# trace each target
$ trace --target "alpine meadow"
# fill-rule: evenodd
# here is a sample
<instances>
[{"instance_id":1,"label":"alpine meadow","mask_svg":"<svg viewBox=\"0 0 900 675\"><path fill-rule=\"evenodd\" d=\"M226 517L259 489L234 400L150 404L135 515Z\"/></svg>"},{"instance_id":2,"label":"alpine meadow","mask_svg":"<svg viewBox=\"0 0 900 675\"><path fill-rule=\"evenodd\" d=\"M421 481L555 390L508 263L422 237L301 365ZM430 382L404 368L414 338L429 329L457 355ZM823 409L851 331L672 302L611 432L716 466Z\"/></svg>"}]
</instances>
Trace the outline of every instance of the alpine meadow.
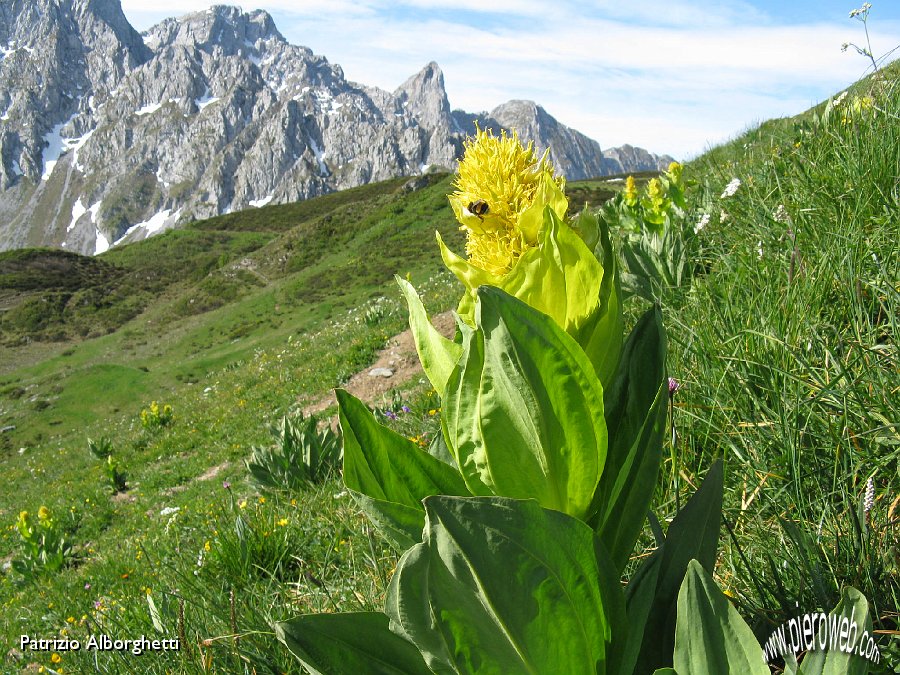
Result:
<instances>
[{"instance_id":1,"label":"alpine meadow","mask_svg":"<svg viewBox=\"0 0 900 675\"><path fill-rule=\"evenodd\" d=\"M548 157L514 132L474 124L454 174L437 170L196 221L92 256L47 247L0 251L0 632L3 672L92 673L482 673L824 675L900 672L900 63L873 61L873 73L799 116L768 121L682 165L567 182Z\"/></svg>"}]
</instances>

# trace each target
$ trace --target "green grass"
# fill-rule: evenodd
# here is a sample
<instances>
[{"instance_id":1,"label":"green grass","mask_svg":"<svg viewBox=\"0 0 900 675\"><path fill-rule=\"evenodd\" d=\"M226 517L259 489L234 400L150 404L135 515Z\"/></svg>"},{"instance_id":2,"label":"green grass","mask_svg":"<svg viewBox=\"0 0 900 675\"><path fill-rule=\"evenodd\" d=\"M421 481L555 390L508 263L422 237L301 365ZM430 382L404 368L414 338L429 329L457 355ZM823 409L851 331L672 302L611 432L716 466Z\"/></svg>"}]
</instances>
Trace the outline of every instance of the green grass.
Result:
<instances>
[{"instance_id":1,"label":"green grass","mask_svg":"<svg viewBox=\"0 0 900 675\"><path fill-rule=\"evenodd\" d=\"M434 229L458 252L464 247L446 200L451 178L436 174L422 190L406 192L400 179L310 200L214 218L88 259L48 250L1 254L0 427L16 427L0 434L0 521L11 528L20 510L49 506L76 546L73 564L56 577L21 587L10 572L0 582L3 639L12 646L21 634L156 634L147 598L149 588L165 637L184 637L180 653L142 655L139 667L152 672L300 672L296 663L273 639L270 622L306 612L377 608L396 560L335 480L292 494L258 495L242 465L252 446L271 442L267 428L279 415L317 399L370 363L376 351L405 325L405 311L391 277L410 274L431 312L454 307L460 288L440 264ZM663 306L670 347L669 372L683 383L674 400L679 441L663 469L655 510L661 521L672 516L718 456L726 461L725 517L716 576L761 637L796 612L832 608L844 583L866 593L881 631L896 630L900 595L897 523L900 512L900 366L897 348L900 331L900 187L900 93L891 68L885 89L877 91L878 114L816 123L810 114L764 124L688 164L690 218L711 212L711 224L700 233L697 273L689 285L665 292ZM378 404L398 417L388 423L406 436L427 440L438 432L436 396L417 381ZM106 436L128 475L126 492L113 497L85 439ZM65 672L134 672L136 656L63 654ZM604 179L568 185L573 210L608 198L622 183ZM174 407L174 424L153 431L141 427L140 412L154 400ZM896 637L880 634L883 666L900 664ZM877 501L867 521L858 514L867 478L874 480ZM50 654L11 655L3 666L50 665ZM15 530L0 531L0 558L7 559L19 550ZM734 197L718 197L735 176L743 182ZM635 302L626 307L632 320L642 308Z\"/></svg>"},{"instance_id":2,"label":"green grass","mask_svg":"<svg viewBox=\"0 0 900 675\"><path fill-rule=\"evenodd\" d=\"M687 171L703 178L693 198L714 214L712 226L701 235L705 271L686 292L673 293L665 315L671 343L670 372L686 385L678 395L677 418L682 441L678 450L679 470L691 477L703 472L715 456L724 456L729 471L726 516L741 546L729 537L719 571L762 636L801 609L827 609L835 604L842 584L856 585L868 598L879 630L896 630L900 597L896 499L900 491L900 385L897 347L900 334L900 249L897 234L900 221L897 180L900 169L900 90L892 79L875 94L881 110L843 122L839 114L818 125L808 116L769 123L693 162ZM867 527L859 514L867 478L874 480L876 501ZM734 197L720 199L721 189L735 176L743 182ZM894 652L890 662L899 664L897 642L882 637L882 648ZM863 96L871 85L865 82L856 90ZM714 215L721 210L729 215L722 223Z\"/></svg>"}]
</instances>

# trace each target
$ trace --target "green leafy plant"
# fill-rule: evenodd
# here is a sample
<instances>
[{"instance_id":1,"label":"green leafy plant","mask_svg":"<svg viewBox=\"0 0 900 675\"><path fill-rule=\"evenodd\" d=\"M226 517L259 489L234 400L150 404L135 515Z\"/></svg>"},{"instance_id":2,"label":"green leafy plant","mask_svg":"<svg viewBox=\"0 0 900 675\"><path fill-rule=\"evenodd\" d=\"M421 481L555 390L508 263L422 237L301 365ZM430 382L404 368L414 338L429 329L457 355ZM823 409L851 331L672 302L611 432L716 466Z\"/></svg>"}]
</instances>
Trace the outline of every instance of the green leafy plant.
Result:
<instances>
[{"instance_id":1,"label":"green leafy plant","mask_svg":"<svg viewBox=\"0 0 900 675\"><path fill-rule=\"evenodd\" d=\"M619 583L650 509L660 468L668 388L665 367L666 341L658 310L647 311L624 341L617 269L606 223L581 214L576 231L564 220L567 205L544 163L529 174L536 161L528 150L481 133L468 149L476 166L461 164L458 193L450 197L464 226L471 229L467 251L480 253L465 261L443 248L444 260L466 285L455 342L442 337L432 326L412 285L398 279L409 306L412 332L427 376L442 399L442 437L425 449L380 424L364 404L338 390L341 426L345 436L343 481L368 516L403 554L388 589L383 618L369 613L323 618L314 614L276 625L279 637L312 673L347 669L346 652L353 651L363 672L409 672L649 672L673 664L677 594L692 559L712 573L721 517L724 472L716 462L701 487L663 534L657 524L658 548L636 571L626 590ZM482 180L492 180L492 153L513 165L514 185L532 182L531 203L520 204L518 187L505 205L475 199ZM514 212L491 225L511 248L505 252L481 240L494 234L471 219L474 208L478 217ZM647 209L669 208L651 199Z\"/></svg>"},{"instance_id":2,"label":"green leafy plant","mask_svg":"<svg viewBox=\"0 0 900 675\"><path fill-rule=\"evenodd\" d=\"M107 437L102 437L96 441L88 438L87 443L89 451L93 457L103 462L103 470L108 482L114 493L124 492L127 488L126 480L127 474L122 470L121 465L112 455L113 448L112 443Z\"/></svg>"},{"instance_id":3,"label":"green leafy plant","mask_svg":"<svg viewBox=\"0 0 900 675\"><path fill-rule=\"evenodd\" d=\"M267 490L293 490L300 489L309 483L323 482L335 470L342 456L341 435L325 425L321 430L315 417L304 417L302 413L286 415L271 429L277 444L267 447L254 447L251 456L245 463L252 479L261 488Z\"/></svg>"},{"instance_id":4,"label":"green leafy plant","mask_svg":"<svg viewBox=\"0 0 900 675\"><path fill-rule=\"evenodd\" d=\"M72 547L66 538L62 528L53 517L47 506L40 506L36 523L28 511L21 511L15 526L19 534L22 545L22 553L11 561L12 569L22 575L26 581L31 581L45 573L56 573L63 568L70 556Z\"/></svg>"},{"instance_id":5,"label":"green leafy plant","mask_svg":"<svg viewBox=\"0 0 900 675\"><path fill-rule=\"evenodd\" d=\"M600 207L599 216L607 226L621 235L621 252L623 263L622 285L626 296L634 295L653 302L659 301L666 289L677 288L687 284L692 274L696 250L695 236L699 230L689 223L688 208L685 198L686 185L681 164L674 162L658 177L651 179L643 189L639 189L631 175L626 180L625 189Z\"/></svg>"}]
</instances>

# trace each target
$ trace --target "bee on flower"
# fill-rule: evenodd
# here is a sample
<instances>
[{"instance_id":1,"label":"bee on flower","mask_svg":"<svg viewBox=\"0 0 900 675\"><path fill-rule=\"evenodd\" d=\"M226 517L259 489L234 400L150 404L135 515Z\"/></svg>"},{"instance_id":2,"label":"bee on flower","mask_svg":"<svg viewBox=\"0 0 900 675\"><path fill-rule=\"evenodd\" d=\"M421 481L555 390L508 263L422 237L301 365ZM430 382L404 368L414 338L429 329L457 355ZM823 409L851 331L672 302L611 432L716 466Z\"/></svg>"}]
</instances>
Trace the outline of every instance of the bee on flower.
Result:
<instances>
[{"instance_id":1,"label":"bee on flower","mask_svg":"<svg viewBox=\"0 0 900 675\"><path fill-rule=\"evenodd\" d=\"M552 206L560 218L564 217L568 204L562 193L565 183L563 177L555 177L546 152L538 159L532 142L526 147L521 144L516 132L509 136L504 130L498 138L489 130L477 129L475 137L465 141L465 156L459 163L458 175L454 185L456 190L449 198L452 208L466 235L466 250L470 264L495 276L502 276L509 272L525 251L537 245L538 229L526 214L536 201L542 198L546 202L547 187L544 181L550 181L561 197Z\"/></svg>"}]
</instances>

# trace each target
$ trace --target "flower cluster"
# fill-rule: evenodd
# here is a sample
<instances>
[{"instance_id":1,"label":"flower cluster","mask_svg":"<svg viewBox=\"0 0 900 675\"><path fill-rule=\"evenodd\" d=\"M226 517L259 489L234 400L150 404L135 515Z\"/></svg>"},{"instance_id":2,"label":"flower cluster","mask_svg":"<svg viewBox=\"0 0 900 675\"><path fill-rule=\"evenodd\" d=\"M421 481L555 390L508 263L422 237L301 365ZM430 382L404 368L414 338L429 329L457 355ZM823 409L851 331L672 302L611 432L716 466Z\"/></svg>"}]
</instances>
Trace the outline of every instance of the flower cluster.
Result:
<instances>
[{"instance_id":1,"label":"flower cluster","mask_svg":"<svg viewBox=\"0 0 900 675\"><path fill-rule=\"evenodd\" d=\"M861 7L857 9L851 10L849 14L849 18L855 18L862 15L864 18L868 13L871 8L871 3L865 2Z\"/></svg>"},{"instance_id":2,"label":"flower cluster","mask_svg":"<svg viewBox=\"0 0 900 675\"><path fill-rule=\"evenodd\" d=\"M144 428L151 429L158 428L169 425L174 419L173 407L167 404L161 407L157 401L152 401L148 409L142 409L140 415L141 423Z\"/></svg>"},{"instance_id":3,"label":"flower cluster","mask_svg":"<svg viewBox=\"0 0 900 675\"><path fill-rule=\"evenodd\" d=\"M553 168L545 153L540 159L536 156L532 142L525 148L520 142L516 133L508 136L504 130L498 138L489 130L485 131L478 129L475 136L465 142L465 156L459 163L458 175L454 186L456 190L449 198L453 210L467 238L466 250L471 264L495 276L501 276L509 272L525 251L537 244L537 231L526 226L523 217L537 199L545 181L552 181L561 193L565 179L553 176Z\"/></svg>"},{"instance_id":4,"label":"flower cluster","mask_svg":"<svg viewBox=\"0 0 900 675\"><path fill-rule=\"evenodd\" d=\"M711 217L709 213L704 213L694 227L695 235L701 231L708 226Z\"/></svg>"},{"instance_id":5,"label":"flower cluster","mask_svg":"<svg viewBox=\"0 0 900 675\"><path fill-rule=\"evenodd\" d=\"M722 199L728 198L734 196L741 185L740 179L734 178L727 184L720 197Z\"/></svg>"}]
</instances>

